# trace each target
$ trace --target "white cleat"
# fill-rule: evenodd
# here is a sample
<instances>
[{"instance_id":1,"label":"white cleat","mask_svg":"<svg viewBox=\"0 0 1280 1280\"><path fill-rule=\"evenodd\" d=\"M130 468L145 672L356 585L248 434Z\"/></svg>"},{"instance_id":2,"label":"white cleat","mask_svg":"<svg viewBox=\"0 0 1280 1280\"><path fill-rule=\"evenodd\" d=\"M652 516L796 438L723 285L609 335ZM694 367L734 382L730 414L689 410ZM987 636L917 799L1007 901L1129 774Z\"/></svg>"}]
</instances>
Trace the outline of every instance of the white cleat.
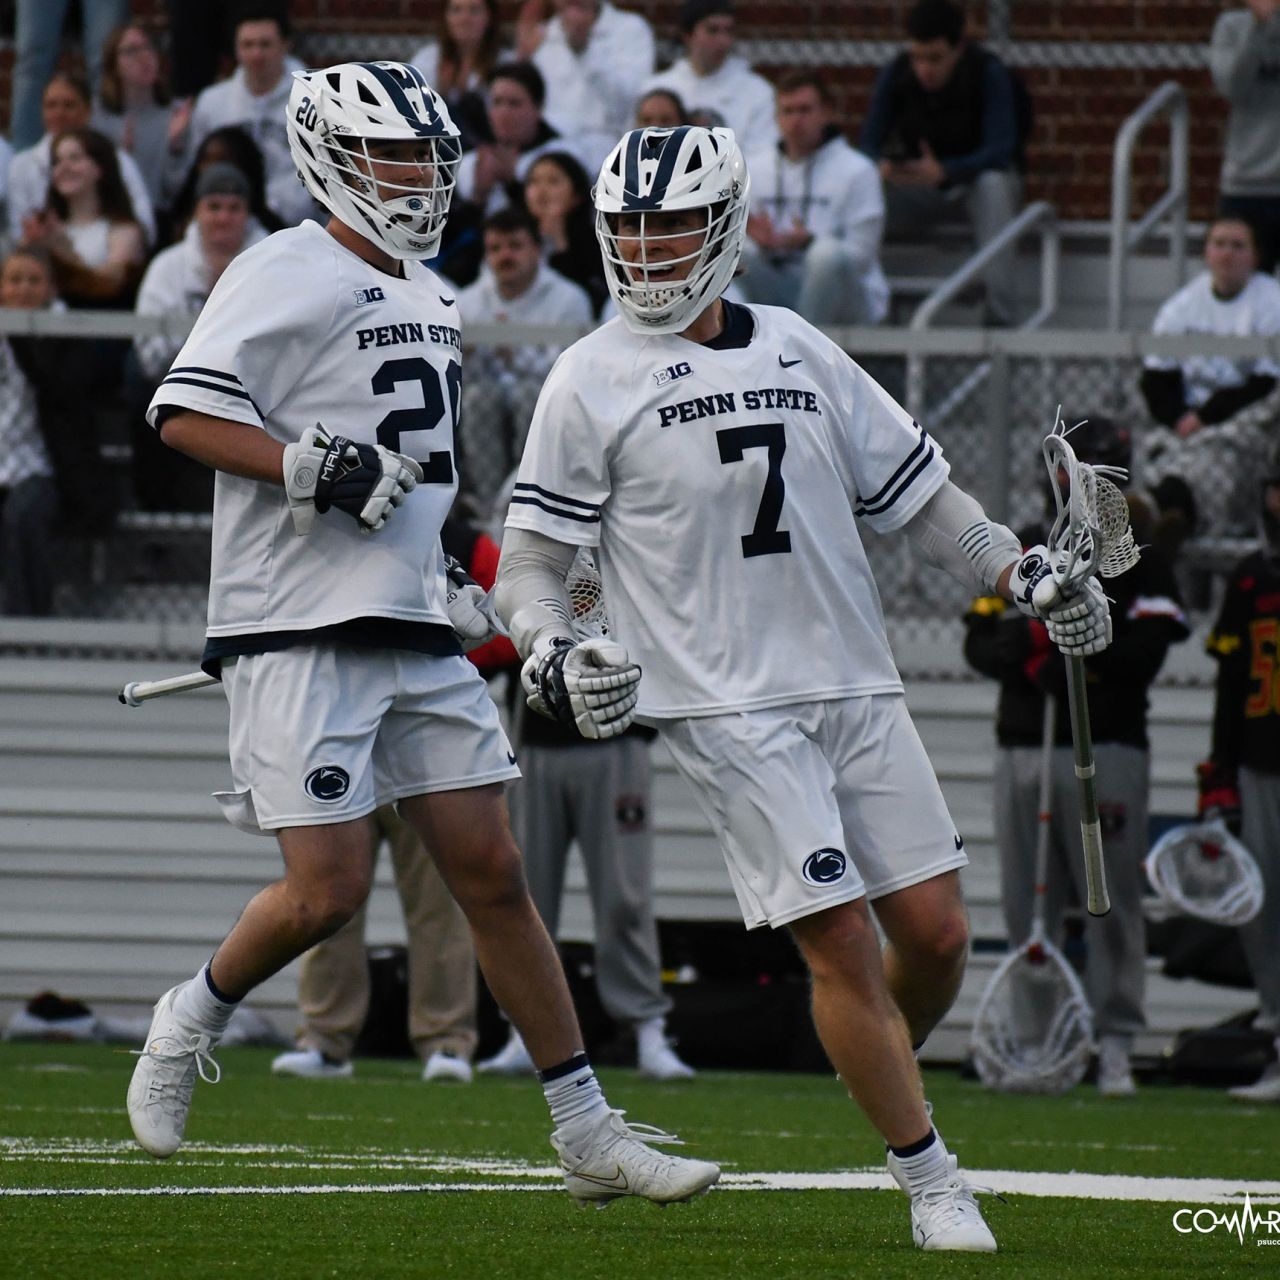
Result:
<instances>
[{"instance_id":1,"label":"white cleat","mask_svg":"<svg viewBox=\"0 0 1280 1280\"><path fill-rule=\"evenodd\" d=\"M454 1082L462 1084L471 1084L473 1077L472 1066L467 1060L447 1051L437 1051L428 1058L423 1069L422 1078L424 1082Z\"/></svg>"},{"instance_id":2,"label":"white cleat","mask_svg":"<svg viewBox=\"0 0 1280 1280\"><path fill-rule=\"evenodd\" d=\"M535 1075L537 1070L519 1034L513 1029L508 1041L496 1055L478 1063L476 1069L482 1074L492 1074L514 1076Z\"/></svg>"},{"instance_id":3,"label":"white cleat","mask_svg":"<svg viewBox=\"0 0 1280 1280\"><path fill-rule=\"evenodd\" d=\"M143 1149L156 1158L167 1158L181 1146L197 1075L212 1085L220 1080L220 1068L210 1054L217 1040L197 1025L182 1022L174 1013L173 1004L179 985L164 994L156 1004L144 1050L137 1051L139 1058L128 1089L127 1106L135 1138Z\"/></svg>"},{"instance_id":4,"label":"white cleat","mask_svg":"<svg viewBox=\"0 0 1280 1280\"><path fill-rule=\"evenodd\" d=\"M707 1191L720 1177L720 1167L713 1163L674 1156L655 1150L653 1144L680 1144L679 1138L650 1126L626 1124L621 1111L607 1110L579 1146L571 1151L557 1129L550 1140L558 1153L568 1193L581 1206L592 1204L599 1208L620 1197L635 1196L661 1205L684 1202Z\"/></svg>"},{"instance_id":5,"label":"white cleat","mask_svg":"<svg viewBox=\"0 0 1280 1280\"><path fill-rule=\"evenodd\" d=\"M679 1057L669 1043L663 1041L656 1044L642 1046L638 1054L638 1072L644 1078L660 1081L686 1081L696 1079L696 1071Z\"/></svg>"},{"instance_id":6,"label":"white cleat","mask_svg":"<svg viewBox=\"0 0 1280 1280\"><path fill-rule=\"evenodd\" d=\"M1130 1055L1126 1041L1103 1037L1099 1045L1097 1080L1098 1093L1103 1097L1126 1097L1136 1095L1137 1089L1133 1076Z\"/></svg>"},{"instance_id":7,"label":"white cleat","mask_svg":"<svg viewBox=\"0 0 1280 1280\"><path fill-rule=\"evenodd\" d=\"M353 1077L354 1069L352 1061L339 1062L329 1059L319 1050L312 1048L302 1048L280 1054L272 1061L271 1068L272 1074L312 1079L344 1079Z\"/></svg>"},{"instance_id":8,"label":"white cleat","mask_svg":"<svg viewBox=\"0 0 1280 1280\"><path fill-rule=\"evenodd\" d=\"M1232 1087L1228 1091L1229 1096L1238 1100L1259 1103L1280 1103L1280 1063L1273 1063L1267 1067L1257 1081L1249 1085Z\"/></svg>"},{"instance_id":9,"label":"white cleat","mask_svg":"<svg viewBox=\"0 0 1280 1280\"><path fill-rule=\"evenodd\" d=\"M959 1174L956 1156L948 1156L949 1177L911 1196L911 1215L913 1238L917 1247L925 1250L981 1252L997 1252L997 1244L981 1213L974 1192L986 1189L973 1187ZM888 1155L889 1170L903 1190L910 1195L908 1179L891 1151Z\"/></svg>"}]
</instances>

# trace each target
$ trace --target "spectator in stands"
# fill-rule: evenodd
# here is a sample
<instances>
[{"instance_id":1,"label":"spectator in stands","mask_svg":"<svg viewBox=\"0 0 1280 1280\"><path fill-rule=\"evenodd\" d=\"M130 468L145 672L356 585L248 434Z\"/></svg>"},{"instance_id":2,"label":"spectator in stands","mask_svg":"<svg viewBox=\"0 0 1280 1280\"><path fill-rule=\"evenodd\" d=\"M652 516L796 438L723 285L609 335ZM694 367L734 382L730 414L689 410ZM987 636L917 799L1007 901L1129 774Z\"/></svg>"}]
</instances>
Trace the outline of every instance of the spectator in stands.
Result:
<instances>
[{"instance_id":1,"label":"spectator in stands","mask_svg":"<svg viewBox=\"0 0 1280 1280\"><path fill-rule=\"evenodd\" d=\"M1170 563L1156 549L1146 548L1136 567L1106 582L1115 639L1103 653L1084 659L1112 910L1106 916L1085 919L1086 986L1099 1038L1098 1088L1104 1096L1123 1096L1135 1092L1130 1061L1133 1035L1144 1027L1145 939L1142 860L1146 853L1150 764L1147 725L1148 693L1171 645L1189 636ZM1052 838L1046 900L1046 930L1060 946L1064 911L1071 901L1086 901L1075 770L1067 699L1066 664L1040 623L1026 618L996 596L976 598L966 615L965 657L977 671L999 681L994 807L1005 922L1011 947L1021 946L1029 936L1033 902L1044 698L1054 699L1056 735L1052 766ZM1094 415L1069 435L1080 461L1128 467L1131 453L1130 432L1112 419ZM1025 546L1044 541L1046 524L1020 532Z\"/></svg>"},{"instance_id":2,"label":"spectator in stands","mask_svg":"<svg viewBox=\"0 0 1280 1280\"><path fill-rule=\"evenodd\" d=\"M422 73L434 90L444 99L461 134L461 144L466 151L489 136L485 111L485 90L490 74L501 60L502 51L497 0L447 0L441 13L435 39L419 47L410 60Z\"/></svg>"},{"instance_id":3,"label":"spectator in stands","mask_svg":"<svg viewBox=\"0 0 1280 1280\"><path fill-rule=\"evenodd\" d=\"M49 129L47 121L41 126L42 97L58 62L63 28L70 0L16 0L16 19L14 31L14 65L11 92L10 133L15 148L21 150L34 146ZM83 23L83 47L90 82L97 86L102 65L103 48L110 31L129 19L129 0L80 0L79 8Z\"/></svg>"},{"instance_id":4,"label":"spectator in stands","mask_svg":"<svg viewBox=\"0 0 1280 1280\"><path fill-rule=\"evenodd\" d=\"M175 232L179 236L183 233L194 209L199 178L204 169L212 165L229 164L246 177L250 191L249 202L251 215L269 232L281 229L285 224L278 214L266 203L266 176L262 153L248 133L241 126L229 126L212 131L199 146L181 187L173 201L171 219Z\"/></svg>"},{"instance_id":5,"label":"spectator in stands","mask_svg":"<svg viewBox=\"0 0 1280 1280\"><path fill-rule=\"evenodd\" d=\"M379 848L384 842L390 853L407 933L409 1039L423 1065L422 1080L471 1083L471 1060L476 1044L476 959L467 922L414 830L398 816L394 804L386 804L371 815ZM343 927L300 957L297 1000L302 1019L295 1050L278 1055L271 1064L273 1074L309 1078L349 1078L354 1074L352 1055L369 1011L371 984L365 941L366 907L362 905Z\"/></svg>"},{"instance_id":6,"label":"spectator in stands","mask_svg":"<svg viewBox=\"0 0 1280 1280\"><path fill-rule=\"evenodd\" d=\"M87 393L73 339L11 335L0 339L0 380L6 391L0 399L0 559L3 563L4 613L19 616L48 616L53 608L58 533L102 533L110 521L109 488L103 483L98 455L97 422L93 397ZM19 248L10 253L0 267L0 308L42 310L59 307L52 263L41 248Z\"/></svg>"},{"instance_id":7,"label":"spectator in stands","mask_svg":"<svg viewBox=\"0 0 1280 1280\"><path fill-rule=\"evenodd\" d=\"M667 88L657 88L644 92L637 105L634 127L673 128L690 122L689 113L678 94Z\"/></svg>"},{"instance_id":8,"label":"spectator in stands","mask_svg":"<svg viewBox=\"0 0 1280 1280\"><path fill-rule=\"evenodd\" d=\"M951 0L919 0L907 15L908 48L885 67L876 81L861 137L861 149L878 162L885 185L888 236L895 239L917 239L941 222L967 217L978 245L986 245L1015 215L1020 205L1025 143L1030 127L1030 104L1022 84L994 54L964 37L964 12ZM1011 325L1015 315L1014 252L1000 254L985 273L986 324Z\"/></svg>"},{"instance_id":9,"label":"spectator in stands","mask_svg":"<svg viewBox=\"0 0 1280 1280\"><path fill-rule=\"evenodd\" d=\"M607 295L603 264L594 230L594 210L591 198L591 181L579 162L565 151L549 151L539 157L530 168L524 184L524 206L537 225L546 262L552 269L585 289L591 298L593 312L598 313Z\"/></svg>"},{"instance_id":10,"label":"spectator in stands","mask_svg":"<svg viewBox=\"0 0 1280 1280\"><path fill-rule=\"evenodd\" d=\"M1262 545L1232 569L1221 607L1205 647L1218 664L1210 760L1198 767L1201 817L1221 817L1255 857L1262 875L1265 895L1259 915L1238 928L1261 1007L1255 1026L1276 1036L1276 1053L1280 1055L1280 824L1280 685L1274 683L1280 633L1280 442L1276 440L1261 472L1260 515ZM1272 1062L1257 1081L1228 1090L1232 1096L1247 1102L1280 1103L1280 1062Z\"/></svg>"},{"instance_id":11,"label":"spectator in stands","mask_svg":"<svg viewBox=\"0 0 1280 1280\"><path fill-rule=\"evenodd\" d=\"M1221 213L1248 218L1259 231L1259 269L1273 274L1280 259L1280 0L1247 0L1243 8L1219 15L1213 30L1210 48L1210 70L1217 88L1230 104L1223 154L1221 178Z\"/></svg>"},{"instance_id":12,"label":"spectator in stands","mask_svg":"<svg viewBox=\"0 0 1280 1280\"><path fill-rule=\"evenodd\" d=\"M314 203L299 181L295 164L289 153L285 127L287 104L292 84L292 71L301 69L301 63L288 54L289 22L278 7L250 5L241 11L234 29L236 69L232 76L203 90L195 102L189 131L188 156L193 158L197 148L212 130L229 125L242 125L263 153L267 183L267 202L288 225L300 222L315 213Z\"/></svg>"},{"instance_id":13,"label":"spectator in stands","mask_svg":"<svg viewBox=\"0 0 1280 1280\"><path fill-rule=\"evenodd\" d=\"M720 122L734 130L750 166L758 153L773 150L778 141L773 87L764 79L752 71L745 59L732 55L736 9L735 0L683 0L679 12L679 25L686 54L647 82L646 89L667 88L677 93L692 115L712 111Z\"/></svg>"},{"instance_id":14,"label":"spectator in stands","mask_svg":"<svg viewBox=\"0 0 1280 1280\"><path fill-rule=\"evenodd\" d=\"M547 0L524 0L517 29L517 57L532 59L547 83L546 116L552 126L575 141L589 173L594 174L620 135L628 129L642 86L655 69L655 42L647 21L639 15L620 10L606 0L551 0L556 14L547 21Z\"/></svg>"},{"instance_id":15,"label":"spectator in stands","mask_svg":"<svg viewBox=\"0 0 1280 1280\"><path fill-rule=\"evenodd\" d=\"M230 164L216 163L201 170L197 184L195 210L182 241L160 252L148 267L140 285L135 311L144 316L194 317L231 260L267 234L250 210L250 186L244 175ZM139 508L148 511L211 511L214 484L209 469L163 445L145 421L145 409L162 377L167 373L186 335L177 325L172 333L146 335L136 338L126 384L131 432L133 488Z\"/></svg>"},{"instance_id":16,"label":"spectator in stands","mask_svg":"<svg viewBox=\"0 0 1280 1280\"><path fill-rule=\"evenodd\" d=\"M541 385L562 347L524 343L507 347L482 347L466 352L468 374L464 382L458 446L461 498L476 519L488 519L501 483L518 462ZM593 307L587 292L543 263L538 227L525 211L509 208L488 216L483 228L484 266L477 281L459 293L456 304L464 326L484 324L573 325L586 329L593 321Z\"/></svg>"},{"instance_id":17,"label":"spectator in stands","mask_svg":"<svg viewBox=\"0 0 1280 1280\"><path fill-rule=\"evenodd\" d=\"M878 323L887 312L889 292L878 258L884 219L884 198L875 165L849 145L833 121L833 99L823 79L813 71L792 71L778 85L777 112L782 142L775 149L758 155L752 165L752 205L743 257L747 268L742 287L753 301L791 307L814 324Z\"/></svg>"},{"instance_id":18,"label":"spectator in stands","mask_svg":"<svg viewBox=\"0 0 1280 1280\"><path fill-rule=\"evenodd\" d=\"M92 129L80 128L57 134L52 145L52 168L45 206L27 215L23 223L23 245L43 248L51 257L60 296L71 306L96 307L130 307L146 260L146 239L120 175L115 149L109 140Z\"/></svg>"},{"instance_id":19,"label":"spectator in stands","mask_svg":"<svg viewBox=\"0 0 1280 1280\"><path fill-rule=\"evenodd\" d=\"M1280 365L1268 358L1239 360L1221 356L1183 358L1147 356L1140 387L1155 426L1144 439L1141 478L1162 511L1180 522L1183 534L1252 534L1255 480L1280 414ZM1153 328L1155 334L1202 334L1218 336L1274 336L1280 333L1280 282L1257 271L1257 247L1252 226L1237 217L1221 217L1209 224L1204 253L1206 269L1175 293L1158 311Z\"/></svg>"},{"instance_id":20,"label":"spectator in stands","mask_svg":"<svg viewBox=\"0 0 1280 1280\"><path fill-rule=\"evenodd\" d=\"M89 126L92 108L88 85L78 77L60 71L50 79L41 100L45 133L38 143L14 156L9 169L8 226L11 240L18 241L22 238L24 221L30 213L45 208L49 188L52 144L55 135ZM147 243L154 243L156 228L154 213L143 176L132 156L116 147L116 163L132 204L133 214L143 227Z\"/></svg>"},{"instance_id":21,"label":"spectator in stands","mask_svg":"<svg viewBox=\"0 0 1280 1280\"><path fill-rule=\"evenodd\" d=\"M135 160L142 174L152 206L160 216L167 209L183 176L182 160L191 107L190 101L174 102L163 79L159 54L149 31L136 22L115 29L105 45L103 72L91 124Z\"/></svg>"}]
</instances>

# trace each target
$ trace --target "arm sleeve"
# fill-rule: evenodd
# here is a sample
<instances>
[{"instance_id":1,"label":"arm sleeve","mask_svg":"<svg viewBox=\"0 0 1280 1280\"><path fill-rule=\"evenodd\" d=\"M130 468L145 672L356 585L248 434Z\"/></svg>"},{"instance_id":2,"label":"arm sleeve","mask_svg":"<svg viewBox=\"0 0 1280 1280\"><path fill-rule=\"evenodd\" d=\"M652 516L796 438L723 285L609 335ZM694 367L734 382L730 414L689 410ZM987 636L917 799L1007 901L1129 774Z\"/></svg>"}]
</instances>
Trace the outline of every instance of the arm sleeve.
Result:
<instances>
[{"instance_id":1,"label":"arm sleeve","mask_svg":"<svg viewBox=\"0 0 1280 1280\"><path fill-rule=\"evenodd\" d=\"M941 161L948 184L970 181L983 171L1008 169L1013 165L1016 146L1016 117L1013 90L1009 71L996 57L988 54L985 68L982 143L976 151Z\"/></svg>"},{"instance_id":2,"label":"arm sleeve","mask_svg":"<svg viewBox=\"0 0 1280 1280\"><path fill-rule=\"evenodd\" d=\"M528 656L537 640L563 636L573 640L572 607L564 581L579 548L537 533L509 528L505 533L494 593L494 602L497 612L507 626L512 643L522 658Z\"/></svg>"},{"instance_id":3,"label":"arm sleeve","mask_svg":"<svg viewBox=\"0 0 1280 1280\"><path fill-rule=\"evenodd\" d=\"M947 479L905 526L910 542L927 560L968 585L993 593L1000 573L1021 555L1021 544L1008 527L990 522L976 500Z\"/></svg>"},{"instance_id":4,"label":"arm sleeve","mask_svg":"<svg viewBox=\"0 0 1280 1280\"><path fill-rule=\"evenodd\" d=\"M1274 376L1254 373L1240 386L1219 389L1212 394L1198 412L1202 422L1209 425L1221 423L1230 418L1246 407L1269 394L1278 383Z\"/></svg>"}]
</instances>

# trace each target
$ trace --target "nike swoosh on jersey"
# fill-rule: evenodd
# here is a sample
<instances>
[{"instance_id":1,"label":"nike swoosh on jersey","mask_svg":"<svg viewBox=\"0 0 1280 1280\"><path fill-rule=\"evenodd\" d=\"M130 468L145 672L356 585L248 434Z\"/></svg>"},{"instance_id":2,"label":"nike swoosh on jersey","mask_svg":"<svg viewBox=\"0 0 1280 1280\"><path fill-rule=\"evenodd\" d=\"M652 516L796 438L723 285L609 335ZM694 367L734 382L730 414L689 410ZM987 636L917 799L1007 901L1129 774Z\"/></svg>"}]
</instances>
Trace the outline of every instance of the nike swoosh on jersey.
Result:
<instances>
[{"instance_id":1,"label":"nike swoosh on jersey","mask_svg":"<svg viewBox=\"0 0 1280 1280\"><path fill-rule=\"evenodd\" d=\"M447 298L441 295L440 298L441 303L445 306L454 306L457 299Z\"/></svg>"},{"instance_id":2,"label":"nike swoosh on jersey","mask_svg":"<svg viewBox=\"0 0 1280 1280\"><path fill-rule=\"evenodd\" d=\"M799 358L792 360L785 360L780 353L778 359L779 363L782 368L790 368L801 363L803 358Z\"/></svg>"},{"instance_id":3,"label":"nike swoosh on jersey","mask_svg":"<svg viewBox=\"0 0 1280 1280\"><path fill-rule=\"evenodd\" d=\"M961 836L957 833L954 837L954 841L956 850L962 850L964 846L964 842Z\"/></svg>"},{"instance_id":4,"label":"nike swoosh on jersey","mask_svg":"<svg viewBox=\"0 0 1280 1280\"><path fill-rule=\"evenodd\" d=\"M509 751L507 753L507 758L510 765L515 765L517 762L517 758L515 754Z\"/></svg>"}]
</instances>

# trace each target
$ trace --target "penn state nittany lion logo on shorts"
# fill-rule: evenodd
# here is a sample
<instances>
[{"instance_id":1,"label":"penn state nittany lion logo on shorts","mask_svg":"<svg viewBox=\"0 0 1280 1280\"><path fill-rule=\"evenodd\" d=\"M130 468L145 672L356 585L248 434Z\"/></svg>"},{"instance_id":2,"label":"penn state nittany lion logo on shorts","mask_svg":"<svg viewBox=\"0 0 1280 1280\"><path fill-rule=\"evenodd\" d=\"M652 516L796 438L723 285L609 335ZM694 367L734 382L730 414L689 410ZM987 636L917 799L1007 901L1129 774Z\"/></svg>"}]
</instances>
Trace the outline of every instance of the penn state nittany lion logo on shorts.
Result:
<instances>
[{"instance_id":1,"label":"penn state nittany lion logo on shorts","mask_svg":"<svg viewBox=\"0 0 1280 1280\"><path fill-rule=\"evenodd\" d=\"M834 848L827 847L815 851L805 859L802 869L804 879L814 885L828 885L840 880L845 874L847 863L844 853Z\"/></svg>"},{"instance_id":2,"label":"penn state nittany lion logo on shorts","mask_svg":"<svg viewBox=\"0 0 1280 1280\"><path fill-rule=\"evenodd\" d=\"M304 787L307 794L314 800L325 803L334 802L346 795L350 787L350 777L346 770L336 765L323 765L312 770L305 778Z\"/></svg>"}]
</instances>

